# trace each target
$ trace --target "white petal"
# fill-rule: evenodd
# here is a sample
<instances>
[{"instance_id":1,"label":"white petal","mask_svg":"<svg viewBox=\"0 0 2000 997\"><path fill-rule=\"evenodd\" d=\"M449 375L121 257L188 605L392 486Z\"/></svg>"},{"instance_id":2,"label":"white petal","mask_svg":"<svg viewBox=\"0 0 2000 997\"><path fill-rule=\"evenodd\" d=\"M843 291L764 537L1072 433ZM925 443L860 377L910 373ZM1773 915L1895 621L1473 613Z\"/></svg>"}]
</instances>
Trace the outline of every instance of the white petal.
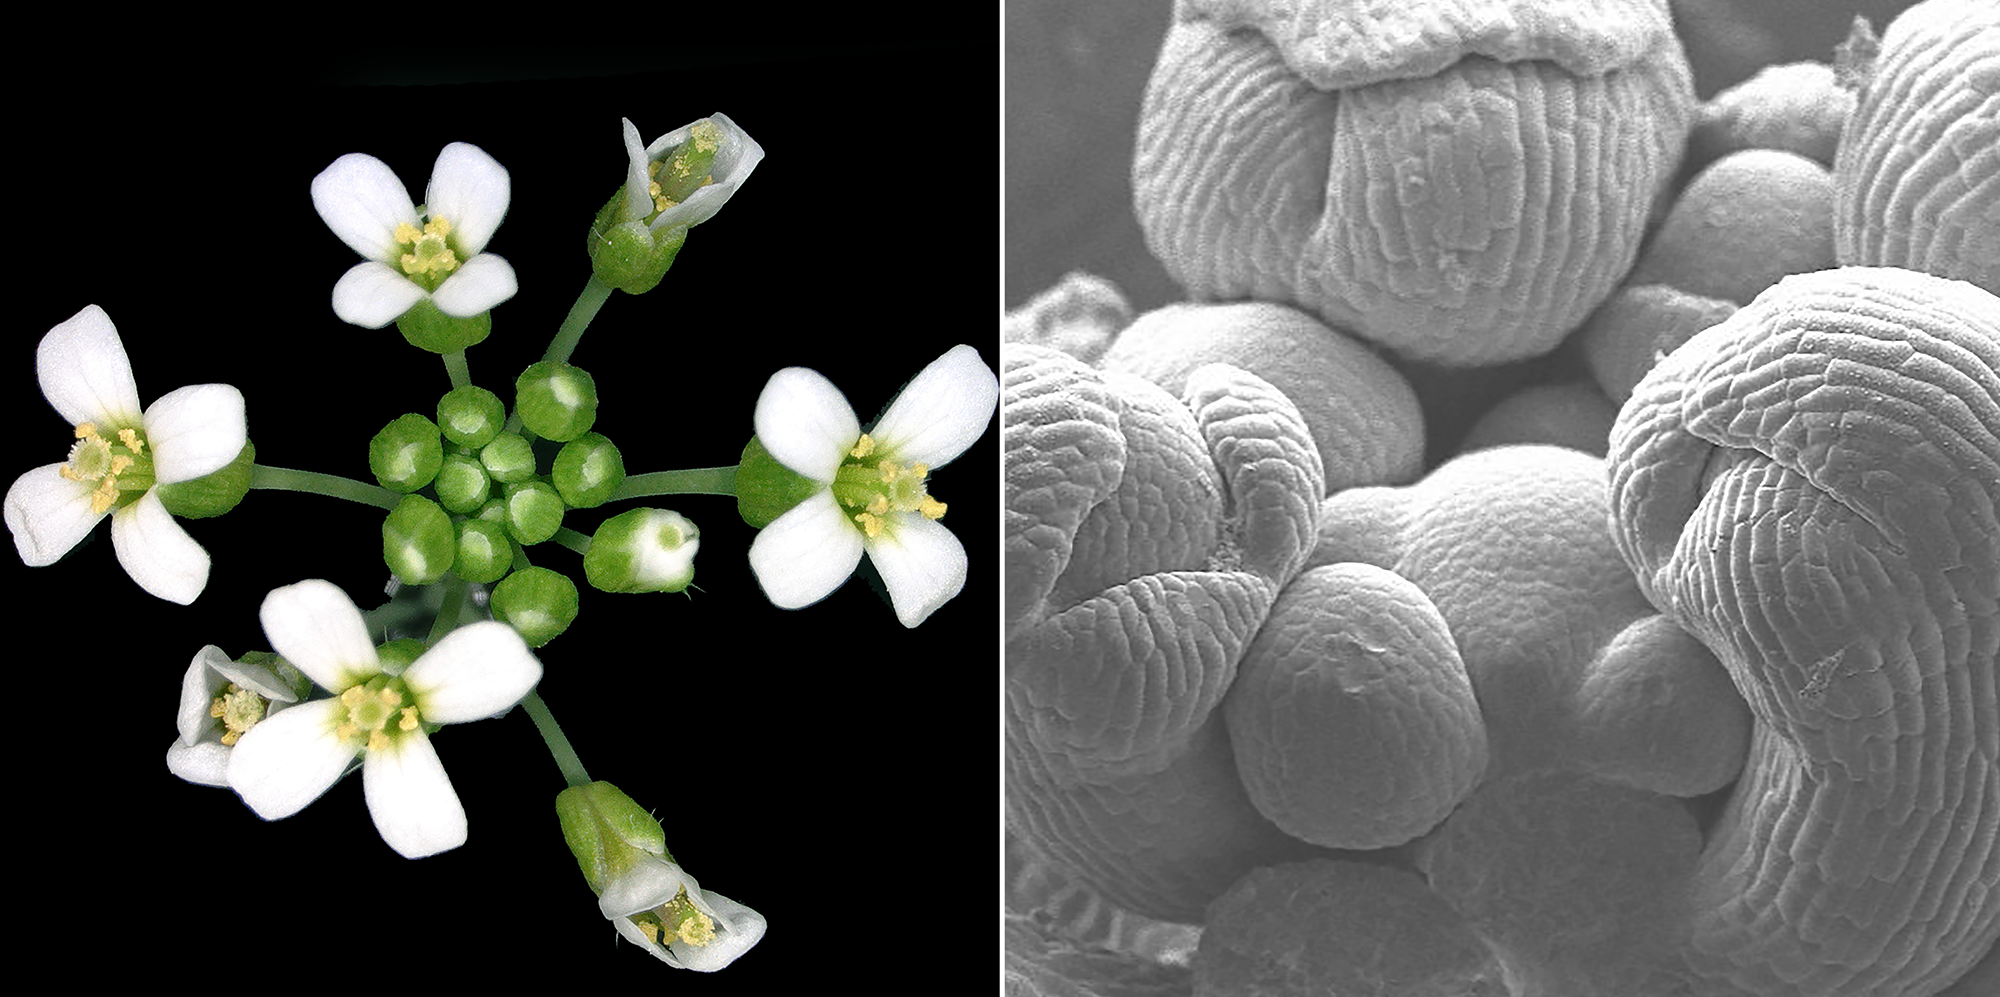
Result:
<instances>
[{"instance_id":1,"label":"white petal","mask_svg":"<svg viewBox=\"0 0 2000 997\"><path fill-rule=\"evenodd\" d=\"M227 787L227 771L232 749L216 741L205 741L189 745L177 739L170 744L166 759L170 773L191 783L220 787Z\"/></svg>"},{"instance_id":2,"label":"white petal","mask_svg":"<svg viewBox=\"0 0 2000 997\"><path fill-rule=\"evenodd\" d=\"M838 588L857 567L863 548L861 531L840 511L829 490L816 493L757 533L749 553L751 567L768 598L780 608L795 609L817 602Z\"/></svg>"},{"instance_id":3,"label":"white petal","mask_svg":"<svg viewBox=\"0 0 2000 997\"><path fill-rule=\"evenodd\" d=\"M467 821L461 805L429 738L420 731L400 737L383 749L367 751L363 764L364 787L368 808L384 841L406 858L419 858L461 846L467 838Z\"/></svg>"},{"instance_id":4,"label":"white petal","mask_svg":"<svg viewBox=\"0 0 2000 997\"><path fill-rule=\"evenodd\" d=\"M659 906L670 900L683 888L699 893L699 885L675 863L649 856L637 860L623 873L606 885L599 899L600 912L609 919L616 921Z\"/></svg>"},{"instance_id":5,"label":"white petal","mask_svg":"<svg viewBox=\"0 0 2000 997\"><path fill-rule=\"evenodd\" d=\"M366 328L382 328L399 318L425 296L424 290L391 267L379 262L369 261L357 265L345 273L337 282L332 294L332 307L338 317L345 322Z\"/></svg>"},{"instance_id":6,"label":"white petal","mask_svg":"<svg viewBox=\"0 0 2000 997\"><path fill-rule=\"evenodd\" d=\"M208 712L216 696L230 681L214 666L229 662L226 653L214 645L207 645L194 657L184 675L177 717L177 725L181 741L188 745L195 745L217 722Z\"/></svg>"},{"instance_id":7,"label":"white petal","mask_svg":"<svg viewBox=\"0 0 2000 997\"><path fill-rule=\"evenodd\" d=\"M961 591L967 578L967 557L961 542L940 523L910 512L891 512L882 534L866 541L867 552L884 581L900 621L907 627L914 627Z\"/></svg>"},{"instance_id":8,"label":"white petal","mask_svg":"<svg viewBox=\"0 0 2000 997\"><path fill-rule=\"evenodd\" d=\"M402 677L416 696L422 720L434 723L460 723L493 716L517 704L540 680L543 669L514 628L496 621L483 621L455 629L411 664Z\"/></svg>"},{"instance_id":9,"label":"white petal","mask_svg":"<svg viewBox=\"0 0 2000 997\"><path fill-rule=\"evenodd\" d=\"M36 567L53 564L79 543L108 512L94 512L91 507L92 486L65 478L60 473L63 463L45 465L23 474L10 488L4 501L4 516L23 562Z\"/></svg>"},{"instance_id":10,"label":"white petal","mask_svg":"<svg viewBox=\"0 0 2000 997\"><path fill-rule=\"evenodd\" d=\"M970 345L958 345L928 365L896 397L870 434L879 450L904 463L921 461L934 470L951 461L984 435L998 405L999 378Z\"/></svg>"},{"instance_id":11,"label":"white petal","mask_svg":"<svg viewBox=\"0 0 2000 997\"><path fill-rule=\"evenodd\" d=\"M339 692L380 672L380 663L361 614L349 597L330 582L314 578L270 591L260 609L260 621L274 650L324 689Z\"/></svg>"},{"instance_id":12,"label":"white petal","mask_svg":"<svg viewBox=\"0 0 2000 997\"><path fill-rule=\"evenodd\" d=\"M231 750L228 771L229 784L259 816L269 821L289 817L319 797L338 780L355 756L355 747L335 737L333 730L342 705L336 698L306 702L272 715L249 729Z\"/></svg>"},{"instance_id":13,"label":"white petal","mask_svg":"<svg viewBox=\"0 0 2000 997\"><path fill-rule=\"evenodd\" d=\"M241 452L246 442L244 399L239 389L223 383L182 387L156 400L143 415L147 444L152 448L156 482L163 484L191 480L213 472L231 463Z\"/></svg>"},{"instance_id":14,"label":"white petal","mask_svg":"<svg viewBox=\"0 0 2000 997\"><path fill-rule=\"evenodd\" d=\"M511 183L508 171L481 148L467 143L453 142L442 150L435 164L426 193L425 210L430 218L444 217L451 226L450 239L469 257L480 253L504 219L511 197Z\"/></svg>"},{"instance_id":15,"label":"white petal","mask_svg":"<svg viewBox=\"0 0 2000 997\"><path fill-rule=\"evenodd\" d=\"M772 375L760 395L754 413L754 433L766 450L784 466L815 481L829 482L848 451L854 447L860 433L858 420L844 395L822 375L807 368L791 366Z\"/></svg>"},{"instance_id":16,"label":"white petal","mask_svg":"<svg viewBox=\"0 0 2000 997\"><path fill-rule=\"evenodd\" d=\"M114 511L111 534L118 560L135 582L150 594L183 605L191 604L205 586L210 567L210 556L171 516L155 491L149 490L135 502Z\"/></svg>"},{"instance_id":17,"label":"white petal","mask_svg":"<svg viewBox=\"0 0 2000 997\"><path fill-rule=\"evenodd\" d=\"M366 259L381 261L393 260L401 252L393 236L398 223L416 224L418 217L404 185L387 165L375 157L352 152L341 157L313 179L310 190L316 211L340 240Z\"/></svg>"},{"instance_id":18,"label":"white petal","mask_svg":"<svg viewBox=\"0 0 2000 997\"><path fill-rule=\"evenodd\" d=\"M724 968L757 944L765 934L767 927L766 919L756 911L717 893L702 891L708 911L716 921L716 936L710 944L699 947L676 943L672 946L683 967L697 972L711 972Z\"/></svg>"},{"instance_id":19,"label":"white petal","mask_svg":"<svg viewBox=\"0 0 2000 997\"><path fill-rule=\"evenodd\" d=\"M433 303L447 315L464 318L484 312L513 297L519 291L514 269L503 257L489 253L483 253L469 260L441 284L432 295Z\"/></svg>"},{"instance_id":20,"label":"white petal","mask_svg":"<svg viewBox=\"0 0 2000 997\"><path fill-rule=\"evenodd\" d=\"M649 197L632 196L632 192L644 191L650 180L647 169L650 158L636 128L629 119L621 119L623 141L628 157L628 174L624 190L628 193L618 217L619 223L636 221L651 213L652 205Z\"/></svg>"},{"instance_id":21,"label":"white petal","mask_svg":"<svg viewBox=\"0 0 2000 997\"><path fill-rule=\"evenodd\" d=\"M41 340L37 352L38 375L43 394L61 416L73 426L87 422L99 424L99 429L137 427L142 410L129 360L115 328L102 308L91 304L66 321L57 325Z\"/></svg>"}]
</instances>

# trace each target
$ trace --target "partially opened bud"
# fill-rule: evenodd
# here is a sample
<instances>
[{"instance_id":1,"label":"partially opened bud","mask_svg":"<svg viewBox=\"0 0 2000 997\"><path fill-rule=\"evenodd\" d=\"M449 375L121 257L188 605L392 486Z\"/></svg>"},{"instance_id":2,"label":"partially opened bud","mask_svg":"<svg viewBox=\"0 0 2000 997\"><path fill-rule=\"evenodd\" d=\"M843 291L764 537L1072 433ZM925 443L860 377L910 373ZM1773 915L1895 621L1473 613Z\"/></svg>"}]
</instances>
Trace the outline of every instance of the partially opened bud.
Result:
<instances>
[{"instance_id":1,"label":"partially opened bud","mask_svg":"<svg viewBox=\"0 0 2000 997\"><path fill-rule=\"evenodd\" d=\"M643 508L629 511L606 521L596 532L584 557L585 575L592 586L604 591L626 593L683 591L691 582L694 572L693 561L699 546L699 529L690 521L673 511Z\"/></svg>"},{"instance_id":2,"label":"partially opened bud","mask_svg":"<svg viewBox=\"0 0 2000 997\"><path fill-rule=\"evenodd\" d=\"M762 148L726 116L719 113L677 129L643 147L636 127L628 120L622 122L628 165L626 182L595 216L588 244L595 274L604 284L633 293L642 293L657 285L680 249L688 229L715 216L764 157Z\"/></svg>"}]
</instances>

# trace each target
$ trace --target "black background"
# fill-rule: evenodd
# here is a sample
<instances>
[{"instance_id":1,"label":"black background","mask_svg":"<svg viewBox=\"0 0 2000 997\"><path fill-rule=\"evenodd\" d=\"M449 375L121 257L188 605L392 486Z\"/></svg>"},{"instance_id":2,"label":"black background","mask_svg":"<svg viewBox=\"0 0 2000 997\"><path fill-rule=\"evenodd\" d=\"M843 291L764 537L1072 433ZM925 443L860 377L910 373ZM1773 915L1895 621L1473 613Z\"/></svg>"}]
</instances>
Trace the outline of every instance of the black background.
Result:
<instances>
[{"instance_id":1,"label":"black background","mask_svg":"<svg viewBox=\"0 0 2000 997\"><path fill-rule=\"evenodd\" d=\"M985 966L989 907L990 694L996 661L998 426L931 482L972 561L965 593L911 631L859 574L823 603L794 613L770 607L746 565L751 536L728 498L692 496L621 503L565 519L580 531L640 503L675 508L703 529L694 597L609 595L582 586L582 616L543 650L543 692L594 777L616 783L666 821L668 846L703 885L759 909L772 924L764 943L721 974L676 973L614 937L561 840L551 802L564 783L524 713L445 729L434 741L470 820L467 845L427 860L403 860L379 839L354 776L289 820L262 822L231 791L183 783L164 766L183 671L204 643L234 654L267 647L256 616L265 592L305 578L329 578L366 608L381 598L380 510L314 495L258 490L227 517L182 523L214 559L207 590L188 608L147 596L117 565L106 524L56 566L0 566L11 604L15 767L7 813L17 836L13 954L70 967L78 982L137 972L231 987L295 973L355 987L523 982L557 970L580 986L626 983L732 993L786 991L857 972L878 983L904 952L966 952ZM574 353L603 398L596 427L621 446L629 472L734 464L763 381L784 365L812 366L844 389L865 425L926 362L966 341L998 368L991 326L958 307L990 288L987 118L919 120L908 104L913 80L984 95L992 79L990 36L967 50L877 51L865 42L779 44L766 36L753 51L720 50L649 73L688 48L656 43L621 61L440 57L435 46L410 46L364 62L92 68L88 89L45 78L16 109L13 307L0 346L12 474L64 458L71 434L38 392L33 351L44 332L95 302L119 327L144 404L181 385L222 381L242 389L259 463L368 478L365 443L385 422L408 410L429 414L449 384L442 363L396 334L344 325L329 308L332 285L357 259L313 212L308 183L340 154L362 151L386 161L418 201L440 148L453 140L478 144L511 171L513 204L487 249L513 264L522 290L494 313L493 337L468 352L472 381L509 397L514 375L539 356L589 274L583 244L592 215L623 179L619 117L631 117L646 140L719 109L759 140L769 155L721 215L695 230L662 286L641 298L615 293ZM582 582L579 557L550 543L530 553Z\"/></svg>"}]
</instances>

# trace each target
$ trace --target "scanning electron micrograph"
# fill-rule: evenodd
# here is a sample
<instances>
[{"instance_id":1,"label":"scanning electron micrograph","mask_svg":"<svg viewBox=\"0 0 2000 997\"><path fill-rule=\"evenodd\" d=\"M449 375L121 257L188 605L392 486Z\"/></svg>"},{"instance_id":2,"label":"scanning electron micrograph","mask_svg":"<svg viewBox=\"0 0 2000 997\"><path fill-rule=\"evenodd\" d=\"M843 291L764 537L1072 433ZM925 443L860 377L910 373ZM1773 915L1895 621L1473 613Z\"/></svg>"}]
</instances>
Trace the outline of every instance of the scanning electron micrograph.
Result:
<instances>
[{"instance_id":1,"label":"scanning electron micrograph","mask_svg":"<svg viewBox=\"0 0 2000 997\"><path fill-rule=\"evenodd\" d=\"M1118 3L1009 0L1003 11L1003 993L1017 997L1996 997L2000 983L2000 3L1983 0L1154 0Z\"/></svg>"}]
</instances>

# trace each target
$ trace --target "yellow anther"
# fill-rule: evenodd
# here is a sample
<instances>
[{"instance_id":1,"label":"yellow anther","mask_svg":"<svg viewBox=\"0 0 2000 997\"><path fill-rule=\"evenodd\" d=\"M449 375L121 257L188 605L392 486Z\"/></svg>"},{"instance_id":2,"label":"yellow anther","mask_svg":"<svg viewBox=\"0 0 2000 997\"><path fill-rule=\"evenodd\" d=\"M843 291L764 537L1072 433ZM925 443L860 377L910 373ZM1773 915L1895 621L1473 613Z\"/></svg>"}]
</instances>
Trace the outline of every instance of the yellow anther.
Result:
<instances>
[{"instance_id":1,"label":"yellow anther","mask_svg":"<svg viewBox=\"0 0 2000 997\"><path fill-rule=\"evenodd\" d=\"M420 230L407 222L400 222L394 231L393 238L398 244L413 244L421 235Z\"/></svg>"},{"instance_id":2,"label":"yellow anther","mask_svg":"<svg viewBox=\"0 0 2000 997\"><path fill-rule=\"evenodd\" d=\"M917 511L926 518L933 520L941 519L947 508L946 504L925 495L920 502Z\"/></svg>"},{"instance_id":3,"label":"yellow anther","mask_svg":"<svg viewBox=\"0 0 2000 997\"><path fill-rule=\"evenodd\" d=\"M877 463L877 468L884 483L891 483L895 481L902 469L892 461L885 459Z\"/></svg>"},{"instance_id":4,"label":"yellow anther","mask_svg":"<svg viewBox=\"0 0 2000 997\"><path fill-rule=\"evenodd\" d=\"M94 423L89 422L85 422L76 425L74 428L74 436L78 439L82 439L97 436Z\"/></svg>"},{"instance_id":5,"label":"yellow anther","mask_svg":"<svg viewBox=\"0 0 2000 997\"><path fill-rule=\"evenodd\" d=\"M385 733L379 730L375 730L370 733L367 746L370 751L382 751L388 747L389 742Z\"/></svg>"},{"instance_id":6,"label":"yellow anther","mask_svg":"<svg viewBox=\"0 0 2000 997\"><path fill-rule=\"evenodd\" d=\"M361 685L355 685L341 693L339 697L344 706L351 710L360 704L367 695L367 691Z\"/></svg>"},{"instance_id":7,"label":"yellow anther","mask_svg":"<svg viewBox=\"0 0 2000 997\"><path fill-rule=\"evenodd\" d=\"M399 223L393 234L397 243L411 246L413 252L401 254L400 261L403 271L411 275L424 274L435 276L450 272L457 268L459 261L445 240L453 226L442 216L433 216L420 231L408 222Z\"/></svg>"},{"instance_id":8,"label":"yellow anther","mask_svg":"<svg viewBox=\"0 0 2000 997\"><path fill-rule=\"evenodd\" d=\"M120 429L118 435L120 440L135 454L143 451L145 444L143 440L139 438L135 430L130 428Z\"/></svg>"},{"instance_id":9,"label":"yellow anther","mask_svg":"<svg viewBox=\"0 0 2000 997\"><path fill-rule=\"evenodd\" d=\"M400 730L407 731L417 730L419 724L416 707L406 707L401 710L401 717L398 725Z\"/></svg>"},{"instance_id":10,"label":"yellow anther","mask_svg":"<svg viewBox=\"0 0 2000 997\"><path fill-rule=\"evenodd\" d=\"M874 451L875 443L869 434L863 433L849 452L849 456L856 458L863 458L868 456Z\"/></svg>"},{"instance_id":11,"label":"yellow anther","mask_svg":"<svg viewBox=\"0 0 2000 997\"><path fill-rule=\"evenodd\" d=\"M879 536L882 530L884 521L881 516L864 512L857 514L853 517L862 527L867 537L872 538Z\"/></svg>"},{"instance_id":12,"label":"yellow anther","mask_svg":"<svg viewBox=\"0 0 2000 997\"><path fill-rule=\"evenodd\" d=\"M866 507L866 512L877 516L881 516L887 513L890 507L889 502L886 496L879 493L873 496Z\"/></svg>"},{"instance_id":13,"label":"yellow anther","mask_svg":"<svg viewBox=\"0 0 2000 997\"><path fill-rule=\"evenodd\" d=\"M400 705L403 700L399 692L389 688L382 688L377 694L378 701L384 706L393 707Z\"/></svg>"},{"instance_id":14,"label":"yellow anther","mask_svg":"<svg viewBox=\"0 0 2000 997\"><path fill-rule=\"evenodd\" d=\"M335 733L338 740L345 741L351 740L360 735L360 727L350 721L336 726Z\"/></svg>"},{"instance_id":15,"label":"yellow anther","mask_svg":"<svg viewBox=\"0 0 2000 997\"><path fill-rule=\"evenodd\" d=\"M116 501L118 494L117 484L114 476L107 475L99 483L91 494L91 509L93 514L100 514L109 510Z\"/></svg>"}]
</instances>

